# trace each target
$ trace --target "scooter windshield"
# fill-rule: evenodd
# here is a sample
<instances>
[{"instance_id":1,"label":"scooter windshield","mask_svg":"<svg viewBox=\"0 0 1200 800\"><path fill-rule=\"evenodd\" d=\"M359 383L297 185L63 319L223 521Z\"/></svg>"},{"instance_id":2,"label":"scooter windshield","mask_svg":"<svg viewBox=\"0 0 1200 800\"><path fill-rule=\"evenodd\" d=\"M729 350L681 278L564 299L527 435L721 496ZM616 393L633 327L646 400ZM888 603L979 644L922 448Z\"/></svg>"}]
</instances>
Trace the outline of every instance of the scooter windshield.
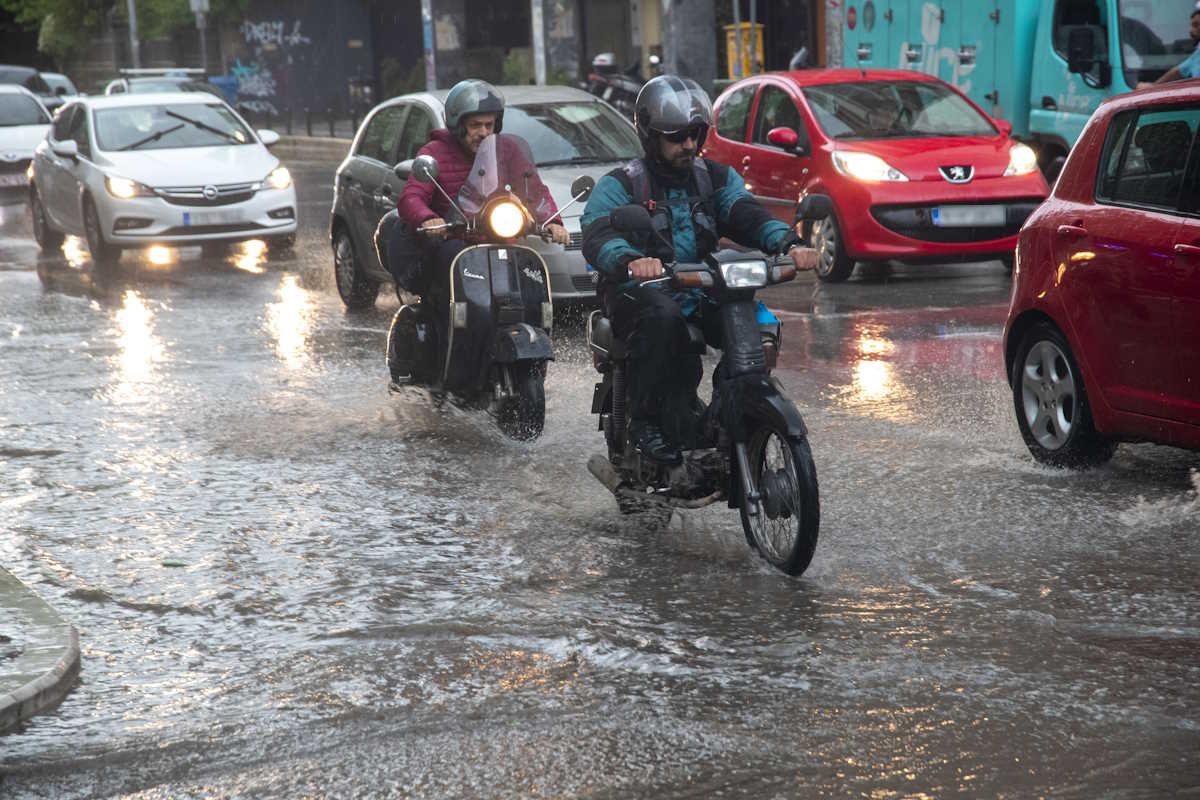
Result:
<instances>
[{"instance_id":1,"label":"scooter windshield","mask_svg":"<svg viewBox=\"0 0 1200 800\"><path fill-rule=\"evenodd\" d=\"M480 213L489 197L499 190L510 191L519 197L536 221L543 222L555 211L549 192L540 179L529 145L521 137L509 134L493 134L482 141L477 152L470 172L458 195L458 203L466 215L474 216Z\"/></svg>"}]
</instances>

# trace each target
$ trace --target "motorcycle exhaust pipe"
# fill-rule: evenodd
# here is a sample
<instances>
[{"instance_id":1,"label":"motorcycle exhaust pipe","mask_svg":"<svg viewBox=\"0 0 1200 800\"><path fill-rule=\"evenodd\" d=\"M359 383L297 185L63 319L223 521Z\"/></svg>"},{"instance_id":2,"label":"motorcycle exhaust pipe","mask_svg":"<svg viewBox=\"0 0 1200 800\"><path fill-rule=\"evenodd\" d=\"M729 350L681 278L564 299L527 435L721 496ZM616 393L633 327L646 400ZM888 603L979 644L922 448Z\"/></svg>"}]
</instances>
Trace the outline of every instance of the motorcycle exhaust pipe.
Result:
<instances>
[{"instance_id":1,"label":"motorcycle exhaust pipe","mask_svg":"<svg viewBox=\"0 0 1200 800\"><path fill-rule=\"evenodd\" d=\"M599 453L592 455L587 462L588 471L612 493L616 495L621 485L621 480L607 458Z\"/></svg>"}]
</instances>

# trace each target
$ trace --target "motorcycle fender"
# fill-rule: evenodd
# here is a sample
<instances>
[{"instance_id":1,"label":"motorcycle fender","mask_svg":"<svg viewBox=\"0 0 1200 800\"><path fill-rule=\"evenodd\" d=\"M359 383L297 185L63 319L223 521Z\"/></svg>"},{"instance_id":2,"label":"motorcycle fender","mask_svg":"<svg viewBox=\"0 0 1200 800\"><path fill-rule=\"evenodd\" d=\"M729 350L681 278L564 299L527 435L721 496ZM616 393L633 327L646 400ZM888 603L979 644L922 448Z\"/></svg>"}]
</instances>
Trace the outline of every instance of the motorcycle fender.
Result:
<instances>
[{"instance_id":1,"label":"motorcycle fender","mask_svg":"<svg viewBox=\"0 0 1200 800\"><path fill-rule=\"evenodd\" d=\"M776 379L772 378L757 391L753 392L746 398L746 416L753 421L765 422L785 433L790 438L807 437L807 427L798 409L783 393ZM747 425L748 430L755 427L752 422Z\"/></svg>"},{"instance_id":2,"label":"motorcycle fender","mask_svg":"<svg viewBox=\"0 0 1200 800\"><path fill-rule=\"evenodd\" d=\"M553 360L551 340L544 330L525 323L500 327L497 331L494 349L494 360L499 363L513 363L524 360L535 361Z\"/></svg>"}]
</instances>

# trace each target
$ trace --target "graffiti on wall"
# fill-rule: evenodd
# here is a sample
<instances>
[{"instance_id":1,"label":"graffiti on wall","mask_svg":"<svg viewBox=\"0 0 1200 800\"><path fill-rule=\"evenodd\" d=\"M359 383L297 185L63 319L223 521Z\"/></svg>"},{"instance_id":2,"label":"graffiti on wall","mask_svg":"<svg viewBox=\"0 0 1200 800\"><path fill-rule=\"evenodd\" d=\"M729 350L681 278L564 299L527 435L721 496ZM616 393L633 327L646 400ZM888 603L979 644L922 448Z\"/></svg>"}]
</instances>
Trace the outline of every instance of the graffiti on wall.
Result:
<instances>
[{"instance_id":1,"label":"graffiti on wall","mask_svg":"<svg viewBox=\"0 0 1200 800\"><path fill-rule=\"evenodd\" d=\"M262 114L280 115L280 106L291 103L286 91L287 78L295 61L304 59L304 52L311 44L311 39L302 33L302 22L297 19L289 23L284 20L243 21L240 30L246 50L245 56L236 59L230 70L237 82L238 104L240 108Z\"/></svg>"}]
</instances>

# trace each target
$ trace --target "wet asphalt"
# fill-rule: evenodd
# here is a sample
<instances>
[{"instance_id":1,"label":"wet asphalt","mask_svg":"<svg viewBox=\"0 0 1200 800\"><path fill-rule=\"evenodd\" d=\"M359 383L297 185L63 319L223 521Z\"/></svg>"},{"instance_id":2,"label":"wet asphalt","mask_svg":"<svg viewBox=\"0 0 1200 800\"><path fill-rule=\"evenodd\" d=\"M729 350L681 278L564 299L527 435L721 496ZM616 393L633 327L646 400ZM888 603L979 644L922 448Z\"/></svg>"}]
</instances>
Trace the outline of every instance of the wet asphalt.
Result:
<instances>
[{"instance_id":1,"label":"wet asphalt","mask_svg":"<svg viewBox=\"0 0 1200 800\"><path fill-rule=\"evenodd\" d=\"M432 407L418 391L389 396L382 350L394 297L363 313L346 313L333 285L327 226L333 163L295 162L303 227L295 253L278 256L245 248L214 259L186 250L164 267L129 252L115 275L98 280L80 243L39 255L23 208L6 207L0 220L0 561L79 628L83 664L80 684L57 710L0 739L0 795L6 798L177 797L1167 797L1200 789L1200 600L1197 596L1200 454L1147 445L1122 446L1110 465L1080 474L1038 467L1021 443L1003 370L1000 335L1011 284L998 262L940 267L870 266L836 287L805 279L762 295L786 323L778 377L806 416L821 487L822 533L811 569L799 579L778 574L748 551L736 513L720 506L677 516L655 533L624 517L583 465L603 445L589 410L594 377L579 315L561 310L548 382L546 434L529 445L506 441L483 416Z\"/></svg>"}]
</instances>

